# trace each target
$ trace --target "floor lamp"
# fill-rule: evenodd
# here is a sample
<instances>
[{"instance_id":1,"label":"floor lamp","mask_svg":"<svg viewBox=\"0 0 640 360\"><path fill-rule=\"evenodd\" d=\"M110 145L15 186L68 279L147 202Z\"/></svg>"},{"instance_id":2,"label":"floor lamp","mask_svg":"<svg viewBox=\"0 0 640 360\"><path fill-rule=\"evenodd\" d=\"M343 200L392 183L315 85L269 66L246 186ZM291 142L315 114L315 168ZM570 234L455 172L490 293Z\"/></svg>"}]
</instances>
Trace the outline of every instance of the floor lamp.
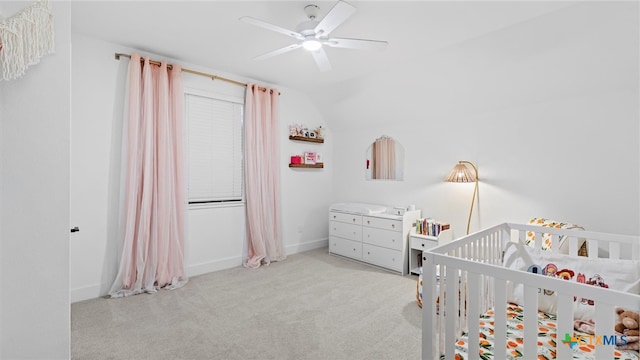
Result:
<instances>
[{"instance_id":1,"label":"floor lamp","mask_svg":"<svg viewBox=\"0 0 640 360\"><path fill-rule=\"evenodd\" d=\"M445 179L446 182L453 182L464 183L475 182L475 185L468 220L466 232L467 236L469 234L469 230L471 217L476 196L478 187L478 172L476 166L472 162L466 161L459 161L458 163L450 173ZM473 174L466 165L467 163L473 168L474 172Z\"/></svg>"}]
</instances>

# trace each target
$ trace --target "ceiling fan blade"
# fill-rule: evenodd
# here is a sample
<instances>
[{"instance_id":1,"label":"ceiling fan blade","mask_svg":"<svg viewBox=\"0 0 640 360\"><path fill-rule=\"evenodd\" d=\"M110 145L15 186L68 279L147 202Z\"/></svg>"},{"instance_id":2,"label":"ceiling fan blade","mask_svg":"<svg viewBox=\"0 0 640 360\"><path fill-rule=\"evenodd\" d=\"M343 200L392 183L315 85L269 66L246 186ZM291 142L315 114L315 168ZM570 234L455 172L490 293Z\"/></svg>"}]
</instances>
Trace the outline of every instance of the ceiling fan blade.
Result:
<instances>
[{"instance_id":1,"label":"ceiling fan blade","mask_svg":"<svg viewBox=\"0 0 640 360\"><path fill-rule=\"evenodd\" d=\"M239 20L249 24L255 25L260 27L286 35L295 38L299 40L303 40L304 39L303 35L297 32L283 28L279 26L271 24L261 20L247 16L242 16Z\"/></svg>"},{"instance_id":2,"label":"ceiling fan blade","mask_svg":"<svg viewBox=\"0 0 640 360\"><path fill-rule=\"evenodd\" d=\"M326 37L332 31L336 28L352 15L356 10L356 8L349 4L343 1L338 1L325 17L319 23L314 30L317 36L321 36Z\"/></svg>"},{"instance_id":3,"label":"ceiling fan blade","mask_svg":"<svg viewBox=\"0 0 640 360\"><path fill-rule=\"evenodd\" d=\"M320 71L327 71L331 70L331 65L324 49L320 48L319 50L313 51L311 52L318 67L319 67Z\"/></svg>"},{"instance_id":4,"label":"ceiling fan blade","mask_svg":"<svg viewBox=\"0 0 640 360\"><path fill-rule=\"evenodd\" d=\"M294 50L301 47L302 45L298 43L296 44L292 44L288 46L278 49L262 55L255 57L254 60L261 60L275 56L281 54Z\"/></svg>"},{"instance_id":5,"label":"ceiling fan blade","mask_svg":"<svg viewBox=\"0 0 640 360\"><path fill-rule=\"evenodd\" d=\"M331 38L324 41L322 43L332 47L345 48L364 50L382 50L387 47L388 42L384 41L374 40L360 39L338 38Z\"/></svg>"}]
</instances>

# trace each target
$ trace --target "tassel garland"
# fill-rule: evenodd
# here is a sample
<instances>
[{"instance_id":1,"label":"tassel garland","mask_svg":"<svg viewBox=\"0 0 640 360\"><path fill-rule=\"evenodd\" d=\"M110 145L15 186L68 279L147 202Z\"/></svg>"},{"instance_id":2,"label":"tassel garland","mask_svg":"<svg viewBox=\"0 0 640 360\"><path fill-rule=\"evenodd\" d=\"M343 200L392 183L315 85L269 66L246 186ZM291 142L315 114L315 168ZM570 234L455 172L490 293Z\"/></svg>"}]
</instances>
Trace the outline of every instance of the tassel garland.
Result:
<instances>
[{"instance_id":1,"label":"tassel garland","mask_svg":"<svg viewBox=\"0 0 640 360\"><path fill-rule=\"evenodd\" d=\"M40 0L10 18L0 22L0 67L2 71L0 79L7 80L19 78L24 75L26 69L30 66L38 63L41 57L54 52L54 32L53 13L48 0Z\"/></svg>"}]
</instances>

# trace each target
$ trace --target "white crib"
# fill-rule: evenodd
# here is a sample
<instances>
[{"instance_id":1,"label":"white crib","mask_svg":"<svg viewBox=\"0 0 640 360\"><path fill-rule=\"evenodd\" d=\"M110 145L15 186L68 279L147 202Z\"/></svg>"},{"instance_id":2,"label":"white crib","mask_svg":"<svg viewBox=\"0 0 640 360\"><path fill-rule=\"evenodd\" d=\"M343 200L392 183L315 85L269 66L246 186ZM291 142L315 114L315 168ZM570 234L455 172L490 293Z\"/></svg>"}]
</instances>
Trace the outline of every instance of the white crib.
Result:
<instances>
[{"instance_id":1,"label":"white crib","mask_svg":"<svg viewBox=\"0 0 640 360\"><path fill-rule=\"evenodd\" d=\"M614 310L617 306L640 311L640 295L560 279L503 267L504 248L510 242L523 243L527 232L534 232L537 239L541 239L543 233L551 233L552 253L557 254L561 237L565 237L569 244L569 256L577 257L580 240L586 238L589 258L604 261L611 259L622 260L640 267L640 237L634 236L552 228L529 225L504 223L469 235L447 244L423 252L423 286L422 359L456 359L456 344L463 333L469 339L467 346L468 354L479 354L465 357L471 359L490 357L494 359L505 359L515 357L507 351L507 311L499 311L509 305L507 293L514 284L521 284L524 292L522 340L520 355L523 359L538 359L538 292L540 288L557 293L556 348L553 355L558 359L574 359L576 349L561 343L563 334L574 334L574 301L576 297L595 301L595 333L604 336L612 333L616 321ZM471 341L480 338L479 322L480 316L489 311L494 311L493 328L493 350L490 356L480 356L481 341ZM597 359L614 359L615 346L596 346L593 351ZM536 241L531 251L541 253L542 241Z\"/></svg>"}]
</instances>

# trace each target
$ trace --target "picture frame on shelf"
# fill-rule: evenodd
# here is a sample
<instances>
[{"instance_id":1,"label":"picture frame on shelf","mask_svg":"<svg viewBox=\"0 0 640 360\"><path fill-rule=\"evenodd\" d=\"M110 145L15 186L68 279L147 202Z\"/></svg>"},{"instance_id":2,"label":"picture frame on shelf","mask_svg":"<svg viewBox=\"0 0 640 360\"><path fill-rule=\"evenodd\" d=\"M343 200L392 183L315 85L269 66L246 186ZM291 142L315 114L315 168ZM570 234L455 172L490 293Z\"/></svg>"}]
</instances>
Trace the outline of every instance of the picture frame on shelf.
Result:
<instances>
[{"instance_id":1,"label":"picture frame on shelf","mask_svg":"<svg viewBox=\"0 0 640 360\"><path fill-rule=\"evenodd\" d=\"M304 164L316 164L316 153L314 152L305 152L304 155Z\"/></svg>"}]
</instances>

